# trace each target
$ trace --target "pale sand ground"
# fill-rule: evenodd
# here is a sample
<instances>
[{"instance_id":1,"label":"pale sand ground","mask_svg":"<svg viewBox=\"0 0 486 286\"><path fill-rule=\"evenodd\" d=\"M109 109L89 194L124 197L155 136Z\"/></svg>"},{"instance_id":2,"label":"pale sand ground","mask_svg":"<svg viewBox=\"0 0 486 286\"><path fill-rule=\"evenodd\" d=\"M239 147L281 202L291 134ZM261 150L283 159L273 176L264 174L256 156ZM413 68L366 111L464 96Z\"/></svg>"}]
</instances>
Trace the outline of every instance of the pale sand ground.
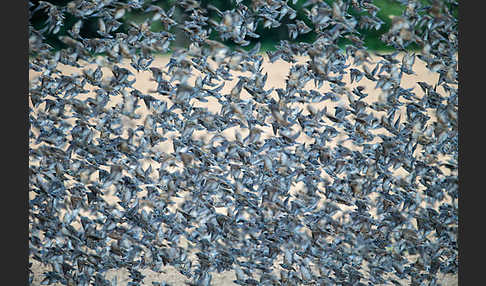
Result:
<instances>
[{"instance_id":1,"label":"pale sand ground","mask_svg":"<svg viewBox=\"0 0 486 286\"><path fill-rule=\"evenodd\" d=\"M266 62L262 65L264 69L263 73L268 73L268 78L265 89L273 88L284 87L285 83L291 64L280 60L273 63ZM428 71L423 63L417 59L414 68L416 75L404 75L402 82L402 87L407 88L413 87L416 94L422 96L423 92L417 84L417 81L423 81L434 85L437 81L438 75ZM164 281L173 285L185 285L184 282L188 280L173 267L166 267L163 273L156 273L149 270L142 272L146 277L144 280L144 285L152 285L151 281ZM128 65L123 67L125 67L131 70L136 76L137 81L133 86L146 94L151 90L156 89L156 83L151 80L151 71L138 72ZM350 87L360 85L366 88L363 92L371 94L365 99L370 102L377 100L379 93L374 88L376 84L364 78L358 83L353 83ZM238 285L232 282L235 278L234 272L226 272L221 274L213 273L212 285ZM125 285L129 280L127 270L108 271L108 277L118 276L118 285ZM33 269L37 276L33 284L38 285L42 279L38 274L50 269L34 261L34 265ZM445 275L440 279L444 286L458 285L457 276ZM218 112L220 107L216 100L209 99L209 103L197 104L197 106L206 107L212 112ZM158 57L152 65L163 69L168 61L168 57ZM321 109L326 104L329 112L333 113L334 109L333 107L340 104L340 102L334 103L327 102L313 105ZM171 140L160 144L160 150L169 153L173 152ZM238 77L234 76L234 80L225 84L222 93L229 93ZM79 71L71 67L61 67L62 73L69 74ZM223 135L233 139L235 127L230 130L226 130ZM143 115L147 112L143 102L137 112ZM330 88L325 83L318 91L325 92ZM131 125L142 124L144 118L142 115L142 119L136 122L126 122ZM310 140L304 134L297 141L305 142ZM306 89L315 89L313 82L311 81L306 85ZM104 76L111 76L111 72L107 69L103 69ZM30 73L28 77L32 80L36 77L36 73ZM242 95L242 99L249 96L247 92L243 90ZM267 136L271 136L271 126L265 130L267 132ZM247 131L241 130L243 137L247 135ZM438 88L437 91L443 94L444 92L442 88ZM349 75L345 75L345 81L349 82ZM200 133L195 132L195 136L204 135ZM403 286L409 283L403 280ZM341 102L348 102L344 98ZM250 76L247 72L244 76ZM435 117L431 113L430 116Z\"/></svg>"}]
</instances>

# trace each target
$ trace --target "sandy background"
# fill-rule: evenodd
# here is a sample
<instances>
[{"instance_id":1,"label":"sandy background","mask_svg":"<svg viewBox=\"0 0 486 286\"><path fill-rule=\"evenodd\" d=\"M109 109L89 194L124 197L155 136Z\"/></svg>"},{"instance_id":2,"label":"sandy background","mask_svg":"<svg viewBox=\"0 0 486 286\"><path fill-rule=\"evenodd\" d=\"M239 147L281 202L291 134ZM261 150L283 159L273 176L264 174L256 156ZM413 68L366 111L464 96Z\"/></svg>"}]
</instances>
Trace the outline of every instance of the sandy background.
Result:
<instances>
[{"instance_id":1,"label":"sandy background","mask_svg":"<svg viewBox=\"0 0 486 286\"><path fill-rule=\"evenodd\" d=\"M268 73L268 79L264 89L275 88L284 88L288 73L292 64L279 60L273 63L269 63L265 54L265 61L263 65L264 73ZM434 85L438 79L438 75L427 70L424 63L416 59L414 67L415 75L408 75L404 74L401 85L404 88L414 88L413 92L420 96L424 94L417 83L419 80ZM149 270L141 272L146 276L144 280L144 285L152 285L151 281L165 282L175 286L178 285L185 285L187 279L174 268L169 266L164 269L164 273L156 273ZM156 89L156 83L151 80L153 74L149 71L138 72L128 65L122 66L127 68L133 72L137 80L133 86L145 94L150 94L160 99L162 97L149 92ZM374 88L377 83L369 81L364 77L360 82L349 85L351 89L358 85L366 87L363 92L369 94L365 101L371 102L376 101L380 96L379 91ZM238 285L232 282L236 278L232 271L221 273L212 273L212 285ZM109 271L107 277L117 277L118 285L126 285L129 280L127 271L122 269ZM40 264L36 261L32 260L34 266L32 269L36 275L33 285L39 285L42 278L40 274L44 271L49 271L51 268ZM445 286L458 285L457 275L440 275L440 282ZM216 100L208 97L209 103L199 103L195 106L206 107L212 112L219 112L220 107ZM318 104L312 104L319 109L326 105L328 110L333 114L334 110L334 106L347 103L346 98L338 102L332 103L328 101ZM138 124L143 124L144 114L148 113L143 102L140 102L141 106L137 111L143 116L140 120L126 123L135 126ZM151 65L163 69L168 61L169 57L157 57ZM232 81L227 81L221 93L229 93L231 89L238 79L236 73ZM160 144L160 150L169 154L173 152L171 140ZM71 67L61 66L58 68L65 74L80 73L80 70ZM309 81L305 89L315 89L321 92L329 91L329 85L324 84L319 90L314 87L313 81ZM222 134L233 140L236 128L231 128ZM29 79L34 82L39 73L29 72ZM301 142L309 142L309 138L304 134L297 140ZM248 98L249 94L243 89L241 96L242 99ZM272 135L271 127L265 129L266 134L263 137ZM111 72L107 69L103 68L104 76L111 76ZM244 137L249 133L244 130L240 130L242 136ZM436 91L444 95L444 90L439 87ZM349 75L345 75L344 81L349 82ZM298 64L302 64L306 61L302 57ZM206 136L197 132L193 136ZM407 285L410 283L404 280L402 285ZM374 56L373 61L380 60ZM249 72L243 75L250 76ZM434 117L434 113L429 115ZM274 90L273 95L277 94Z\"/></svg>"}]
</instances>

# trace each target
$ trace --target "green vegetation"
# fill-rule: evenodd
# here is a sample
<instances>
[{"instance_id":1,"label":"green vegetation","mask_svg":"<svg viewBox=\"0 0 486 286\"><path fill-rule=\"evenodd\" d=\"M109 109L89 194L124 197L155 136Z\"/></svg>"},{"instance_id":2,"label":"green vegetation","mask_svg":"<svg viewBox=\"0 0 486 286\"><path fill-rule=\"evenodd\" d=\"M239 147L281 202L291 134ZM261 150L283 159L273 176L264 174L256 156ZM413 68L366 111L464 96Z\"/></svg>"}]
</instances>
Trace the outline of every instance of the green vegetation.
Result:
<instances>
[{"instance_id":1,"label":"green vegetation","mask_svg":"<svg viewBox=\"0 0 486 286\"><path fill-rule=\"evenodd\" d=\"M380 40L382 34L389 30L392 22L391 17L401 15L406 8L402 4L395 0L374 0L372 3L381 9L377 14L384 23L379 30L358 30L363 36L365 44L370 50L381 51L393 51L393 47L388 46ZM273 29L266 29L261 26L257 27L257 34L261 35L260 41L262 50L274 50L279 41L288 39L288 36L286 24L291 23L288 17L284 17L281 22L281 26ZM232 1L224 0L201 0L203 6L210 4L216 7L222 11L232 9L233 6ZM303 9L303 4L308 0L299 0L294 6L289 0L289 5L298 12L296 19L304 21L307 25L311 26L311 22L307 18ZM130 13L126 15L128 21L141 22L145 19L146 15ZM305 42L312 42L315 38L315 34L311 32L305 35L301 35L294 41ZM159 1L158 5L166 9L170 8L174 1ZM162 25L158 24L153 24L151 28L155 31L159 31L163 29ZM217 18L214 12L209 11L209 18ZM340 44L344 47L349 40L343 39ZM223 42L230 46L235 46L231 41ZM251 48L257 41L253 41L251 45L245 49ZM249 5L250 0L246 0L242 3ZM216 33L213 32L212 37L216 39ZM418 46L411 46L410 49L416 49ZM331 4L334 0L325 1ZM425 0L420 1L424 3L429 2Z\"/></svg>"},{"instance_id":2,"label":"green vegetation","mask_svg":"<svg viewBox=\"0 0 486 286\"><path fill-rule=\"evenodd\" d=\"M401 16L406 7L397 0L374 0L372 3L380 9L377 15L384 23L379 30L358 30L362 36L366 46L371 50L380 51L392 51L393 47L388 46L380 40L381 35L388 31L391 25L392 16ZM269 29L263 28L261 24L255 32L261 36L258 40L261 44L262 50L274 50L279 41L288 39L288 33L286 24L293 22L287 16L282 19L280 27ZM67 31L74 25L75 21L74 16L67 14L66 17L65 26L62 27L58 35L46 34L47 42L56 49L64 47L63 43L56 38L60 35L67 35ZM119 29L120 32L126 33L130 22L141 23L148 17L152 16L152 12L148 15L138 11L136 12L132 11L127 13L122 20L123 24ZM97 18L87 18L81 31L81 35L88 38L97 37ZM200 4L204 7L210 4L216 7L222 11L234 8L234 1L226 0L202 0ZM289 5L297 11L296 19L304 21L308 25L312 27L312 25L305 15L303 4L308 0L300 0L294 5L289 0ZM46 17L41 13L35 13L31 21L36 29L41 29ZM298 36L295 41L311 43L315 38L316 34L312 32L307 34ZM154 3L165 10L169 10L175 3L175 0L163 0ZM162 24L158 23L154 23L151 27L152 31L162 31L164 28ZM207 17L217 20L220 20L214 11L209 10ZM70 1L47 1L57 5L64 6ZM349 41L343 38L340 44L343 48ZM168 32L177 33L177 27L172 27ZM217 34L213 31L210 37L217 40ZM231 41L225 41L224 43L230 46L236 46ZM251 0L244 0L243 4L250 6ZM452 13L457 16L457 6L453 8ZM418 45L411 45L409 49L417 49ZM256 42L256 39L249 47L245 47L245 49L251 48ZM426 0L419 0L425 4L431 2ZM325 0L330 4L334 0ZM178 38L181 38L182 33L179 33ZM182 43L176 41L176 45Z\"/></svg>"}]
</instances>

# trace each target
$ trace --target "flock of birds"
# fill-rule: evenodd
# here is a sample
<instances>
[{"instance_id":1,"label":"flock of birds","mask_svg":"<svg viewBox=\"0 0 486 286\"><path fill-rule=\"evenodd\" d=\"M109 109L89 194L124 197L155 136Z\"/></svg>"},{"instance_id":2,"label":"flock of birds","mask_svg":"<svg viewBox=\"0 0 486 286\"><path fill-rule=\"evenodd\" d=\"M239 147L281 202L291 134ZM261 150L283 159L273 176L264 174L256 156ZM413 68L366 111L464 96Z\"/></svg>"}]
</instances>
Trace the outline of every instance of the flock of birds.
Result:
<instances>
[{"instance_id":1,"label":"flock of birds","mask_svg":"<svg viewBox=\"0 0 486 286\"><path fill-rule=\"evenodd\" d=\"M30 81L29 184L29 244L30 260L50 267L42 276L42 285L117 285L117 278L106 279L107 270L127 268L131 281L126 285L143 285L145 269L161 273L169 264L187 277L190 285L210 285L214 272L233 271L238 285L440 285L439 273L457 273L458 176L457 20L450 11L458 2L449 0L431 1L397 0L405 8L402 15L393 17L391 27L381 38L398 52L379 55L375 62L358 30L379 29L385 24L377 15L379 8L366 0L306 1L297 12L296 0L233 0L234 9L224 11L196 0L178 0L166 11L154 1L74 0L61 7L44 0L30 6L30 14L43 13L47 21L40 30L29 25L29 70L38 75ZM274 28L287 25L289 39L280 41L275 50L260 54L260 44L243 49L258 40L257 27ZM267 89L262 65L266 58L271 62L281 60L292 64L283 87ZM401 86L402 75L413 75L415 60L424 62L428 70L439 75L436 83L417 82L423 95ZM136 75L122 65L127 58L133 70L150 72L157 88L146 94L134 87ZM68 12L77 19L59 38L67 47L56 52L47 42L46 35L60 35ZM146 17L142 23L130 23L125 33L119 30L128 11L142 11ZM88 19L97 19L98 37L84 38L80 32ZM176 29L190 40L187 46L172 50ZM167 66L153 66L154 55L171 52ZM214 101L221 106L217 113L195 105ZM312 43L297 42L298 36L312 31L316 36ZM73 67L83 71L70 75L60 72L60 65ZM368 90L358 84L362 80L374 81L376 90ZM229 93L221 92L225 83L236 80ZM221 134L230 128L236 129L234 138ZM171 152L157 147L170 141ZM377 101L366 99L370 93L379 94ZM155 22L164 27L156 32L151 28ZM419 46L419 51L408 52L409 45ZM348 77L357 87L351 88L345 81ZM347 38L345 49L337 43ZM196 132L205 132L205 138L195 136ZM298 12L307 18L299 21ZM152 285L170 285L162 281ZM236 47L225 45L230 40ZM138 112L144 106L146 114Z\"/></svg>"}]
</instances>

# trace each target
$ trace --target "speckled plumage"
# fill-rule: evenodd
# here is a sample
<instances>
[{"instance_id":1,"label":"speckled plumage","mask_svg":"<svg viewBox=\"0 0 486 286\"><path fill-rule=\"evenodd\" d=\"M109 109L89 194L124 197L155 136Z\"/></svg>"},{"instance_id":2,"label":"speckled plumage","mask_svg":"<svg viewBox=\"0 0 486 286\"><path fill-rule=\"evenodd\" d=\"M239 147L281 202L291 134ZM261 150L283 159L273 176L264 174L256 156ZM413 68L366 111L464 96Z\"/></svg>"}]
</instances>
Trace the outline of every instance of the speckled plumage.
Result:
<instances>
[{"instance_id":1,"label":"speckled plumage","mask_svg":"<svg viewBox=\"0 0 486 286\"><path fill-rule=\"evenodd\" d=\"M457 273L458 180L457 175L458 130L457 121L457 22L448 9L456 1L433 1L426 7L419 1L400 1L405 7L404 15L397 16L381 39L401 52L413 42L422 50L407 53L400 59L397 54L376 54L380 59L374 63L357 29L379 29L384 22L376 16L378 8L367 1L307 1L303 6L306 22L296 18L295 1L252 1L248 6L237 0L234 9L226 11L192 0L180 0L168 12L149 1L72 1L61 7L42 0L30 13L43 13L48 16L42 31L29 26L29 69L39 76L30 82L29 209L30 259L46 264L52 269L44 274L42 284L83 285L117 285L116 280L105 279L106 270L128 268L132 285L143 285L143 268L161 272L168 264L193 281L191 285L211 285L213 273L234 269L238 285L376 285L405 279L412 285L439 285L438 273ZM259 37L256 26L279 27L286 16L289 39L278 43L276 51L260 54L260 44L251 49L233 48L221 43L228 40L243 48ZM417 83L425 95L419 96L410 88L401 87L402 76L413 74L415 61L424 61L431 72L438 74L437 84ZM284 86L268 89L262 66L265 59L292 63ZM57 35L64 24L64 13L73 14L77 20L60 39L68 47L56 52L46 43L45 34ZM157 88L146 94L136 88L137 75L121 63L127 59L136 71L150 71ZM128 10L143 10L147 16L141 24L130 23L125 34L119 30L120 20ZM83 38L80 34L85 18L98 17L98 38ZM177 38L168 28L178 26L190 41L188 46L172 51L169 46ZM172 52L167 66L153 66L155 52ZM317 35L313 44L293 41L297 36L312 31ZM58 71L58 64L81 68L83 73L67 75ZM215 113L194 103L215 102L222 107ZM376 90L368 90L359 85L361 80L374 81ZM165 25L164 31L154 32L150 27L157 20ZM170 141L172 151L161 151L157 144ZM343 50L336 44L343 36L351 42ZM228 93L221 89L240 74ZM234 139L221 134L236 127ZM182 23L175 19L175 9L184 14ZM367 100L370 93L379 94L378 100ZM343 79L348 78L357 86L350 87ZM209 39L211 32L216 33L218 39ZM193 135L204 131L204 139ZM217 18L207 17L209 9ZM350 11L361 12L356 18ZM310 82L315 88L304 88Z\"/></svg>"}]
</instances>

